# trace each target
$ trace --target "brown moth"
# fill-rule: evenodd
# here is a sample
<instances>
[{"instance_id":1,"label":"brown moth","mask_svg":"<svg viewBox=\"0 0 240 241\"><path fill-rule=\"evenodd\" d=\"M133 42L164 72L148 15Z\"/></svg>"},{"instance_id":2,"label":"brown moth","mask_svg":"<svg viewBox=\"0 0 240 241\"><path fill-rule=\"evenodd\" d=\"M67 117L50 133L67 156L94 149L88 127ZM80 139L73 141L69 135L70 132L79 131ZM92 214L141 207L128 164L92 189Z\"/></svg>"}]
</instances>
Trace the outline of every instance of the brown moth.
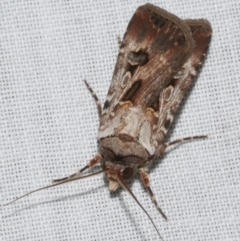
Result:
<instances>
[{"instance_id":1,"label":"brown moth","mask_svg":"<svg viewBox=\"0 0 240 241\"><path fill-rule=\"evenodd\" d=\"M11 203L31 193L68 182L99 174L104 172L107 176L110 191L115 191L120 185L127 190L146 214L161 237L153 221L137 199L124 180L132 177L134 173L138 172L143 184L149 192L152 200L166 221L166 216L159 207L150 186L147 169L152 162L162 154L168 146L192 139L204 138L208 136L196 136L179 139L172 142L164 143L164 139L170 127L174 117L181 103L200 67L206 54L211 38L212 30L209 22L205 19L183 20L161 8L148 4L138 8L130 21L123 39L120 44L119 52L112 80L103 109L96 95L86 81L84 81L97 103L100 121L98 140L99 146L99 153L83 168L68 177L54 180L52 185L33 191L11 202ZM102 170L81 177L82 172L101 162Z\"/></svg>"}]
</instances>

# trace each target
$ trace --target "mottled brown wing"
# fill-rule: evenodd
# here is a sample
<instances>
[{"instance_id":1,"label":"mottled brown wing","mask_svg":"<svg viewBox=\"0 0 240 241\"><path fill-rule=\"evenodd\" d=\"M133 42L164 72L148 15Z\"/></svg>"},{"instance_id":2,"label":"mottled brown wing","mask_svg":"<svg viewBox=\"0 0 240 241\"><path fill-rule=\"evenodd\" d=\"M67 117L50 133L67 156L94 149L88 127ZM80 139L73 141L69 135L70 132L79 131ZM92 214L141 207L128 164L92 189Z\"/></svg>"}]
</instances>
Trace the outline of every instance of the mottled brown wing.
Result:
<instances>
[{"instance_id":1,"label":"mottled brown wing","mask_svg":"<svg viewBox=\"0 0 240 241\"><path fill-rule=\"evenodd\" d=\"M183 66L180 70L165 89L161 93L159 99L159 117L157 135L158 133L158 142L162 143L163 140L183 99L191 84L194 78L197 74L199 68L203 61L207 51L211 39L212 31L210 23L207 20L201 19L199 20L185 20L185 23L190 27L192 34L192 38L194 39L195 43L192 53L189 59L185 62Z\"/></svg>"},{"instance_id":2,"label":"mottled brown wing","mask_svg":"<svg viewBox=\"0 0 240 241\"><path fill-rule=\"evenodd\" d=\"M130 100L135 105L141 105L145 108L153 105L161 92L179 70L192 52L193 45L192 36L189 28L184 21L160 8L154 6L150 4L147 4L138 8L132 18L128 26L121 45L113 77L104 107L103 115L109 115L113 111L120 101L125 101Z\"/></svg>"}]
</instances>

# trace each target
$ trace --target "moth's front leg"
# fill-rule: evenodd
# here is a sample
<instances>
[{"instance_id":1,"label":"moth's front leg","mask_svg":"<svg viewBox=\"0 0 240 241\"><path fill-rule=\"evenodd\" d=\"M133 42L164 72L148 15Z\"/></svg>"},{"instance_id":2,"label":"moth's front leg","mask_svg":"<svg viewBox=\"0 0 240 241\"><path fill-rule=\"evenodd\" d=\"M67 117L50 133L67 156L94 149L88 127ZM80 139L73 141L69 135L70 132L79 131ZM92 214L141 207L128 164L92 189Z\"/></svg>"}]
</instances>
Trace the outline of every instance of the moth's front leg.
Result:
<instances>
[{"instance_id":1,"label":"moth's front leg","mask_svg":"<svg viewBox=\"0 0 240 241\"><path fill-rule=\"evenodd\" d=\"M63 178L57 179L52 180L53 185L54 184L62 182L69 180L74 179L80 176L82 172L83 172L89 168L93 167L94 166L99 163L102 159L102 156L98 154L92 158L85 167L84 167L76 172L75 173Z\"/></svg>"},{"instance_id":2,"label":"moth's front leg","mask_svg":"<svg viewBox=\"0 0 240 241\"><path fill-rule=\"evenodd\" d=\"M165 220L166 221L168 221L168 218L167 217L163 212L159 206L156 200L156 198L152 191L152 189L150 187L150 182L147 172L143 169L145 168L139 168L139 172L142 182L144 186L145 187L146 187L150 195L151 199L154 203L156 207Z\"/></svg>"},{"instance_id":3,"label":"moth's front leg","mask_svg":"<svg viewBox=\"0 0 240 241\"><path fill-rule=\"evenodd\" d=\"M95 101L95 102L97 106L99 118L100 119L102 114L102 110L101 101L100 103L99 99L96 94L88 83L86 79L83 80L86 86L90 92Z\"/></svg>"}]
</instances>

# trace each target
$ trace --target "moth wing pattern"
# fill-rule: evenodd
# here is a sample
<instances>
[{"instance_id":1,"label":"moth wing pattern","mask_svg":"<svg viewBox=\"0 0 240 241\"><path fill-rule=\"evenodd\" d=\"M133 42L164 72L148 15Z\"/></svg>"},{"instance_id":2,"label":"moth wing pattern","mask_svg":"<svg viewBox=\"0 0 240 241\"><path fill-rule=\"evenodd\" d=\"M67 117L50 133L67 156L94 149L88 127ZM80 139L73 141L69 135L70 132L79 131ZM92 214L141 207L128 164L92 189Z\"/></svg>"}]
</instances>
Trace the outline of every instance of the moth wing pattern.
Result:
<instances>
[{"instance_id":1,"label":"moth wing pattern","mask_svg":"<svg viewBox=\"0 0 240 241\"><path fill-rule=\"evenodd\" d=\"M145 107L153 106L162 91L176 73L180 69L182 65L189 57L192 51L194 43L188 26L178 17L150 4L147 4L138 8L130 21L120 47L117 62L105 104L102 119L102 123L111 118L110 113L114 111L120 102L130 100L135 105L141 105Z\"/></svg>"},{"instance_id":2,"label":"moth wing pattern","mask_svg":"<svg viewBox=\"0 0 240 241\"><path fill-rule=\"evenodd\" d=\"M159 112L158 127L156 131L156 139L158 140L158 144L162 142L172 122L173 118L177 111L183 99L197 74L206 54L211 39L212 31L210 23L204 19L200 19L196 20L183 20L190 27L192 37L194 41L194 46L191 55L178 72L173 78L168 86L160 93L159 102Z\"/></svg>"}]
</instances>

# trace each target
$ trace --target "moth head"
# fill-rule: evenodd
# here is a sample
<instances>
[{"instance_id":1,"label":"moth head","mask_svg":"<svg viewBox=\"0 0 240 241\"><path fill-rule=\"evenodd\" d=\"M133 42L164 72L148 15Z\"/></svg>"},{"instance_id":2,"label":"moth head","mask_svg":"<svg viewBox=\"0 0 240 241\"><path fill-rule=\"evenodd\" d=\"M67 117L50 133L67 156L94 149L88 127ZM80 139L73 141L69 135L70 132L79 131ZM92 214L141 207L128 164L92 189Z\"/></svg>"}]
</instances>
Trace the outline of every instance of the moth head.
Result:
<instances>
[{"instance_id":1,"label":"moth head","mask_svg":"<svg viewBox=\"0 0 240 241\"><path fill-rule=\"evenodd\" d=\"M124 180L130 179L134 174L134 169L133 165L129 164L127 165L121 164L117 164L110 160L104 160L103 158L103 169L107 176L108 181L109 185L109 189L110 191L114 191L117 190L120 184L118 180L118 176L122 176L120 177Z\"/></svg>"}]
</instances>

